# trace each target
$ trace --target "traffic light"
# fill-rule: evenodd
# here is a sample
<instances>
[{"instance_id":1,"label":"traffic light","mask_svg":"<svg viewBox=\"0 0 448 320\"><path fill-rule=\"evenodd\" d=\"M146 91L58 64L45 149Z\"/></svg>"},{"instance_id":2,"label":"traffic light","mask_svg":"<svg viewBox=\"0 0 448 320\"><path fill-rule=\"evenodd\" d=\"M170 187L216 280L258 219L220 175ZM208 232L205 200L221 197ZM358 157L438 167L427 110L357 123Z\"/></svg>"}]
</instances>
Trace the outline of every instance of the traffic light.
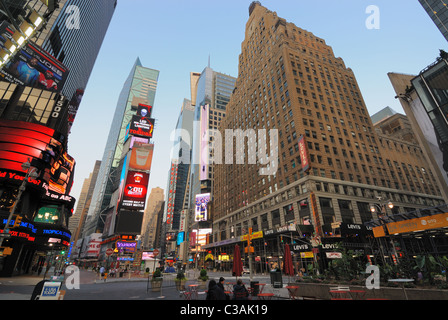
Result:
<instances>
[{"instance_id":1,"label":"traffic light","mask_svg":"<svg viewBox=\"0 0 448 320\"><path fill-rule=\"evenodd\" d=\"M21 221L22 221L22 217L18 215L15 217L15 221L14 224L12 228L20 227Z\"/></svg>"}]
</instances>

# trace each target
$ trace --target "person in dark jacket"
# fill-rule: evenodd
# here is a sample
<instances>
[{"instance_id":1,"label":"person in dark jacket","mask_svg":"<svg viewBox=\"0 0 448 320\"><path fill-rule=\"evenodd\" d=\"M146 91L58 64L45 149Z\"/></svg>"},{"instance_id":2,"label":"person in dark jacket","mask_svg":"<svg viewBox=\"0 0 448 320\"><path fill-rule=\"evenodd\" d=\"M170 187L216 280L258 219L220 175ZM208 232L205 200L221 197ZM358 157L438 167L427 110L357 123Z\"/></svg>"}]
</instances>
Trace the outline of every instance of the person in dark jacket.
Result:
<instances>
[{"instance_id":1,"label":"person in dark jacket","mask_svg":"<svg viewBox=\"0 0 448 320\"><path fill-rule=\"evenodd\" d=\"M226 300L230 300L230 299L229 295L225 293L224 283L225 279L222 277L220 277L219 282L218 281L217 286L221 288L224 292L226 297Z\"/></svg>"},{"instance_id":2,"label":"person in dark jacket","mask_svg":"<svg viewBox=\"0 0 448 320\"><path fill-rule=\"evenodd\" d=\"M233 294L234 292L233 299L236 300L248 300L249 295L248 291L242 282L242 280L238 278L237 283L234 287Z\"/></svg>"},{"instance_id":3,"label":"person in dark jacket","mask_svg":"<svg viewBox=\"0 0 448 320\"><path fill-rule=\"evenodd\" d=\"M226 300L226 296L223 289L220 288L217 284L215 280L210 280L209 283L208 290L206 298L206 300Z\"/></svg>"}]
</instances>

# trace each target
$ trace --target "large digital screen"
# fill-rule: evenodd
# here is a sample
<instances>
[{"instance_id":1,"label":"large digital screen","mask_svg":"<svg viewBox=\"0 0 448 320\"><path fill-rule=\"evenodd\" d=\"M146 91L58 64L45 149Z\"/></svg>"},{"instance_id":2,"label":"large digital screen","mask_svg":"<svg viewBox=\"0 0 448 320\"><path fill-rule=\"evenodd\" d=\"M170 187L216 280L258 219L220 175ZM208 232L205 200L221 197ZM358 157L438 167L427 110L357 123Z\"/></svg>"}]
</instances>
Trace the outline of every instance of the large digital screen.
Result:
<instances>
[{"instance_id":1,"label":"large digital screen","mask_svg":"<svg viewBox=\"0 0 448 320\"><path fill-rule=\"evenodd\" d=\"M151 138L153 137L154 123L154 119L149 118L136 115L134 115L131 120L129 130L129 134L131 135L143 137Z\"/></svg>"},{"instance_id":2,"label":"large digital screen","mask_svg":"<svg viewBox=\"0 0 448 320\"><path fill-rule=\"evenodd\" d=\"M208 125L209 121L209 105L201 106L200 118L201 116L200 123L201 147L200 152L200 179L201 181L209 179L209 170L208 166L209 150L209 140L208 135L209 129Z\"/></svg>"},{"instance_id":3,"label":"large digital screen","mask_svg":"<svg viewBox=\"0 0 448 320\"><path fill-rule=\"evenodd\" d=\"M122 206L124 208L136 210L144 210L145 206L147 192L147 188L149 181L149 174L144 172L128 171L126 182L123 193L123 197Z\"/></svg>"},{"instance_id":4,"label":"large digital screen","mask_svg":"<svg viewBox=\"0 0 448 320\"><path fill-rule=\"evenodd\" d=\"M29 41L21 50L16 53L0 72L4 80L24 86L28 86L57 92L61 91L67 78L69 71L64 65L33 42ZM11 38L14 33L8 26L0 37L0 42L3 44L6 40Z\"/></svg>"},{"instance_id":5,"label":"large digital screen","mask_svg":"<svg viewBox=\"0 0 448 320\"><path fill-rule=\"evenodd\" d=\"M139 211L120 210L118 214L115 232L118 234L122 234L137 235L141 233L142 224L143 218L143 212Z\"/></svg>"},{"instance_id":6,"label":"large digital screen","mask_svg":"<svg viewBox=\"0 0 448 320\"><path fill-rule=\"evenodd\" d=\"M138 142L134 142L131 153L129 165L129 168L135 170L148 171L151 169L152 157L153 159L154 144L146 144Z\"/></svg>"},{"instance_id":7,"label":"large digital screen","mask_svg":"<svg viewBox=\"0 0 448 320\"><path fill-rule=\"evenodd\" d=\"M152 106L148 105L146 105L141 103L138 105L137 114L138 115L142 117L145 117L150 118L152 113Z\"/></svg>"},{"instance_id":8,"label":"large digital screen","mask_svg":"<svg viewBox=\"0 0 448 320\"><path fill-rule=\"evenodd\" d=\"M202 194L196 195L195 212L195 221L207 221L208 217L208 203L210 200L210 193L205 193L207 194Z\"/></svg>"}]
</instances>

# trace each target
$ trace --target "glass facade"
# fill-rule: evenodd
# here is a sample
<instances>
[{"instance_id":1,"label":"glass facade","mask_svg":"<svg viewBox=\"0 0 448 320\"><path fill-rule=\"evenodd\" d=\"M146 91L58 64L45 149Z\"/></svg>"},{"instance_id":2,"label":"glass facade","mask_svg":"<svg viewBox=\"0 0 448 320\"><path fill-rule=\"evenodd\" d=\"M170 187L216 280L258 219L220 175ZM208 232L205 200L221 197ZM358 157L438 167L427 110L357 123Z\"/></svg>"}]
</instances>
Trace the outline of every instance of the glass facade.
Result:
<instances>
[{"instance_id":1,"label":"glass facade","mask_svg":"<svg viewBox=\"0 0 448 320\"><path fill-rule=\"evenodd\" d=\"M60 13L51 27L46 38L41 45L43 49L52 55L66 66L70 72L62 93L70 99L77 89L85 89L99 51L113 15L117 4L117 0L98 0L94 1L74 0L67 0L60 4L62 8ZM74 22L78 12L70 8L75 8L79 9L79 29Z\"/></svg>"},{"instance_id":2,"label":"glass facade","mask_svg":"<svg viewBox=\"0 0 448 320\"><path fill-rule=\"evenodd\" d=\"M197 81L196 99L193 133L193 140L192 161L190 179L191 188L190 197L190 206L194 207L196 195L205 192L210 192L212 187L211 182L213 179L213 166L209 166L209 180L205 181L200 181L199 170L200 127L200 107L207 104L210 105L209 117L208 121L209 129L213 129L217 130L221 121L225 116L226 107L235 86L236 78L214 71L210 67L206 67L201 74Z\"/></svg>"},{"instance_id":3,"label":"glass facade","mask_svg":"<svg viewBox=\"0 0 448 320\"><path fill-rule=\"evenodd\" d=\"M128 78L125 83L119 97L103 156L101 165L94 191L91 204L86 222L85 235L89 235L96 232L104 227L104 219L100 218L110 206L113 192L118 188L118 181L121 170L121 158L126 135L126 129L131 120L132 116L136 114L136 108L139 103L143 102L153 106L156 92L159 71L143 67L138 58Z\"/></svg>"},{"instance_id":4,"label":"glass facade","mask_svg":"<svg viewBox=\"0 0 448 320\"><path fill-rule=\"evenodd\" d=\"M440 148L443 154L443 167L448 173L448 61L442 58L438 62L424 71L417 77L412 82L425 109L433 125Z\"/></svg>"},{"instance_id":5,"label":"glass facade","mask_svg":"<svg viewBox=\"0 0 448 320\"><path fill-rule=\"evenodd\" d=\"M448 41L448 9L446 1L438 0L418 0L433 21L436 25L447 41Z\"/></svg>"}]
</instances>

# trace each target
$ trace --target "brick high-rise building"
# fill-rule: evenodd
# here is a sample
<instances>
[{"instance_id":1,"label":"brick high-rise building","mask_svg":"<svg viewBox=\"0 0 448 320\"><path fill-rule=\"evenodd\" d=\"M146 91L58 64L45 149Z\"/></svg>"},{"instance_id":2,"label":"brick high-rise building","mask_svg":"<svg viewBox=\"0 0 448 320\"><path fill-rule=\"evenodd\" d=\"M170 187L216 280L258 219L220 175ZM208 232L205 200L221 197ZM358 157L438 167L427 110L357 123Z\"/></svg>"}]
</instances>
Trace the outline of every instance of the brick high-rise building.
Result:
<instances>
[{"instance_id":1,"label":"brick high-rise building","mask_svg":"<svg viewBox=\"0 0 448 320\"><path fill-rule=\"evenodd\" d=\"M264 268L263 260L271 256L273 261L280 255L278 243L291 236L309 240L312 234L320 235L324 244L342 233L345 242L356 243L356 247L368 250L360 243L367 243L372 236L363 224L373 219L370 205L393 201L394 210L386 209L389 214L409 211L443 203L421 151L417 145L376 133L354 74L323 39L281 18L257 2L253 2L249 9L249 16L239 61L239 72L235 89L227 107L226 118L222 120L220 129L223 140L228 139L225 129L241 129L248 137L244 152L244 165L236 164L236 158L230 165L227 160L215 165L213 216L213 242L205 247L216 250L215 254L232 251L232 246L251 229L257 233L253 242L257 269ZM268 164L249 164L252 149L260 147L260 129L276 129L278 134L278 146L269 142L273 135L267 138L267 152L278 151L278 157L269 159L270 169L279 168L270 175L260 175L259 170ZM293 248L294 252L312 250L308 248ZM252 128L259 137L248 134ZM306 144L298 144L302 136ZM258 151L257 160L262 155Z\"/></svg>"}]
</instances>

